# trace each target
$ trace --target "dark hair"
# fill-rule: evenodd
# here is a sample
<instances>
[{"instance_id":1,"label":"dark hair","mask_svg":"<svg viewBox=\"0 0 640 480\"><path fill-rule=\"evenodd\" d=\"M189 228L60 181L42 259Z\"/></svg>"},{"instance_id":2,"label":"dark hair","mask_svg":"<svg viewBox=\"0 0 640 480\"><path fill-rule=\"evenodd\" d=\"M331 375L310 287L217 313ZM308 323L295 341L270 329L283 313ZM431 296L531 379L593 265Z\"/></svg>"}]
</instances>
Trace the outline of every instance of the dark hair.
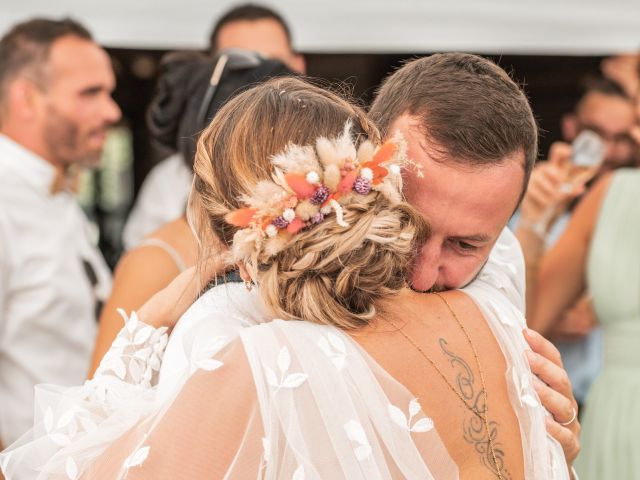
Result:
<instances>
[{"instance_id":1,"label":"dark hair","mask_svg":"<svg viewBox=\"0 0 640 480\"><path fill-rule=\"evenodd\" d=\"M442 156L464 165L479 165L504 162L504 158L522 150L525 155L523 196L537 156L537 125L525 94L503 69L487 59L474 55L461 53L447 53L434 55L410 61L386 79L379 90L370 110L369 114L384 136L388 135L391 124L404 113L418 117L426 137L442 149Z\"/></svg>"},{"instance_id":2,"label":"dark hair","mask_svg":"<svg viewBox=\"0 0 640 480\"><path fill-rule=\"evenodd\" d=\"M622 86L616 82L604 77L598 76L588 76L581 80L580 89L580 94L574 106L574 111L578 109L580 105L585 99L589 95L593 93L597 93L622 99L628 101L632 100Z\"/></svg>"},{"instance_id":3,"label":"dark hair","mask_svg":"<svg viewBox=\"0 0 640 480\"><path fill-rule=\"evenodd\" d=\"M216 23L210 35L209 51L213 53L217 50L217 38L220 31L227 24L239 21L253 21L270 19L275 21L281 26L284 31L288 41L291 45L291 33L287 24L281 16L273 10L267 7L255 4L247 3L235 7L225 13Z\"/></svg>"},{"instance_id":4,"label":"dark hair","mask_svg":"<svg viewBox=\"0 0 640 480\"><path fill-rule=\"evenodd\" d=\"M45 83L43 67L48 59L51 46L57 39L70 35L92 41L92 37L89 31L79 23L69 18L54 20L43 18L35 18L16 25L0 39L0 103L4 98L8 82L27 69L31 69L34 82Z\"/></svg>"},{"instance_id":5,"label":"dark hair","mask_svg":"<svg viewBox=\"0 0 640 480\"><path fill-rule=\"evenodd\" d=\"M225 52L226 62L222 68L215 90L211 85L212 72L216 69L222 53L212 59L203 55L186 52L177 52L167 55L162 62L162 69L156 92L147 110L147 125L154 140L174 151L179 151L188 167L192 170L198 134L209 124L216 113L230 98L258 83L263 82L270 78L295 74L278 60L266 59L255 53L238 50Z\"/></svg>"}]
</instances>

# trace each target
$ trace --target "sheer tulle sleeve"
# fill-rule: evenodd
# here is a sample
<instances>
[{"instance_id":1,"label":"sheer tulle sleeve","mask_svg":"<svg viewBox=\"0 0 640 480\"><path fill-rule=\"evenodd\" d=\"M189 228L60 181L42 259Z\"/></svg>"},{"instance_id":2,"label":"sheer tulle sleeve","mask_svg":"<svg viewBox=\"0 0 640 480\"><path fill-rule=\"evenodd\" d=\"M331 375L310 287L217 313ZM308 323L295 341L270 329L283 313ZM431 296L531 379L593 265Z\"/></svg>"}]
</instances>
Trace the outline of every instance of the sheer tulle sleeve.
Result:
<instances>
[{"instance_id":1,"label":"sheer tulle sleeve","mask_svg":"<svg viewBox=\"0 0 640 480\"><path fill-rule=\"evenodd\" d=\"M0 455L0 463L7 479L21 479L46 478L52 472L61 472L66 475L60 478L73 478L73 473L78 469L70 453L79 445L83 445L89 456L99 454L102 446L94 437L95 432L104 428L109 434L110 439L147 410L153 399L154 389L167 340L166 328L156 329L139 321L134 312L128 320L122 311L126 323L102 361L93 379L86 381L83 386L70 388L51 385L38 385L35 389L34 427Z\"/></svg>"},{"instance_id":2,"label":"sheer tulle sleeve","mask_svg":"<svg viewBox=\"0 0 640 480\"><path fill-rule=\"evenodd\" d=\"M525 476L526 480L549 479L568 479L569 475L561 445L547 433L545 425L545 416L549 415L540 402L532 383L532 375L524 353L529 348L522 334L526 325L524 305L525 291L524 262L521 250L516 238L509 230L505 228L488 261L476 279L462 290L470 296L478 306L486 319L503 353L507 367L506 373L510 401L519 421L525 464Z\"/></svg>"},{"instance_id":3,"label":"sheer tulle sleeve","mask_svg":"<svg viewBox=\"0 0 640 480\"><path fill-rule=\"evenodd\" d=\"M87 465L80 478L126 479L235 478L239 479L258 478L264 454L263 431L252 374L241 342L237 339L193 373L173 399L154 413L143 419L109 446L99 458Z\"/></svg>"},{"instance_id":4,"label":"sheer tulle sleeve","mask_svg":"<svg viewBox=\"0 0 640 480\"><path fill-rule=\"evenodd\" d=\"M32 442L26 444L32 468L35 454L41 457L40 478L65 479L72 478L133 479L220 478L230 479L361 480L418 478L453 480L458 479L458 470L445 448L432 422L409 392L385 372L348 336L334 328L301 322L276 321L243 329L237 337L223 344L209 345L213 355L199 361L199 365L171 398L164 397L125 417L124 409L99 423L93 432L73 437L65 447L46 452ZM11 459L8 464L11 469L15 464Z\"/></svg>"}]
</instances>

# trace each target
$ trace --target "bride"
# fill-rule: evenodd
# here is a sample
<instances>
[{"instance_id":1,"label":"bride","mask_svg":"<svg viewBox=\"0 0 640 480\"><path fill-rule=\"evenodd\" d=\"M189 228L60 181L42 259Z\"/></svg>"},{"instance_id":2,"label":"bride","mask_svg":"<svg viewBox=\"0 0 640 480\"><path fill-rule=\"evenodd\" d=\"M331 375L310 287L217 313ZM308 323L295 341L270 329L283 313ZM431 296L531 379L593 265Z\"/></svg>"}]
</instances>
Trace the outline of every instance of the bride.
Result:
<instances>
[{"instance_id":1,"label":"bride","mask_svg":"<svg viewBox=\"0 0 640 480\"><path fill-rule=\"evenodd\" d=\"M514 322L513 285L492 265L465 291L427 294L413 292L406 283L416 250L429 233L429 223L401 199L401 176L422 174L406 155L404 142L398 136L380 146L377 130L361 110L337 96L298 79L275 79L241 94L227 104L200 137L189 210L202 247L202 258L209 258L214 234L230 247L227 260L238 265L246 284L222 284L205 293L173 330L168 346L166 327L146 324L132 313L92 380L75 389L37 388L35 428L0 456L6 478L193 479L207 478L322 479L569 479L562 449L545 431L545 412L532 388L521 332L525 322Z\"/></svg>"}]
</instances>

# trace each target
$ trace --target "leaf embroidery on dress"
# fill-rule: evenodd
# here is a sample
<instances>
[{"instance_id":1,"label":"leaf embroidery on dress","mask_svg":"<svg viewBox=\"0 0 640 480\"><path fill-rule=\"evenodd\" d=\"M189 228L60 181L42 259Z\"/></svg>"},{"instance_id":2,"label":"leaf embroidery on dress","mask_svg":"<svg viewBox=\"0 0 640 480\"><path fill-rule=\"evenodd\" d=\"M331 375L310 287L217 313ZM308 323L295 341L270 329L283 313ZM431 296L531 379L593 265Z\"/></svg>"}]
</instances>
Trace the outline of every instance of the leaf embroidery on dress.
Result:
<instances>
[{"instance_id":1,"label":"leaf embroidery on dress","mask_svg":"<svg viewBox=\"0 0 640 480\"><path fill-rule=\"evenodd\" d=\"M292 480L305 480L306 478L303 465L299 465L297 469L295 471L292 477Z\"/></svg>"},{"instance_id":2,"label":"leaf embroidery on dress","mask_svg":"<svg viewBox=\"0 0 640 480\"><path fill-rule=\"evenodd\" d=\"M323 352L332 362L338 370L342 370L345 366L347 357L345 341L335 333L330 331L326 336L321 336L318 342L318 346Z\"/></svg>"},{"instance_id":3,"label":"leaf embroidery on dress","mask_svg":"<svg viewBox=\"0 0 640 480\"><path fill-rule=\"evenodd\" d=\"M418 433L426 432L432 430L434 426L433 422L430 418L425 416L424 418L417 420L412 426L411 423L412 419L421 411L421 407L417 399L412 399L409 404L409 418L407 418L401 409L389 403L388 410L389 414L394 423L406 430L411 432Z\"/></svg>"},{"instance_id":4,"label":"leaf embroidery on dress","mask_svg":"<svg viewBox=\"0 0 640 480\"><path fill-rule=\"evenodd\" d=\"M194 346L191 363L193 371L197 368L208 371L213 371L221 367L224 363L213 358L212 357L222 349L228 342L228 338L224 336L219 336L214 338L208 339L201 346L199 341Z\"/></svg>"},{"instance_id":5,"label":"leaf embroidery on dress","mask_svg":"<svg viewBox=\"0 0 640 480\"><path fill-rule=\"evenodd\" d=\"M274 371L274 370L269 367L264 365L266 379L268 384L273 387L278 391L283 388L293 389L298 387L307 380L308 375L303 373L297 373L287 374L291 362L290 353L287 347L283 346L280 350L278 355L277 362L278 368L280 372L280 380Z\"/></svg>"},{"instance_id":6,"label":"leaf embroidery on dress","mask_svg":"<svg viewBox=\"0 0 640 480\"><path fill-rule=\"evenodd\" d=\"M132 454L124 460L123 467L126 469L133 467L142 465L142 464L147 458L149 454L150 446L145 446L138 449Z\"/></svg>"},{"instance_id":7,"label":"leaf embroidery on dress","mask_svg":"<svg viewBox=\"0 0 640 480\"><path fill-rule=\"evenodd\" d=\"M360 461L367 459L372 453L372 449L361 424L355 420L352 419L343 425L349 439L358 445L353 449L357 459Z\"/></svg>"},{"instance_id":8,"label":"leaf embroidery on dress","mask_svg":"<svg viewBox=\"0 0 640 480\"><path fill-rule=\"evenodd\" d=\"M264 462L268 462L271 452L271 444L269 440L265 437L262 438L263 452L263 458Z\"/></svg>"},{"instance_id":9,"label":"leaf embroidery on dress","mask_svg":"<svg viewBox=\"0 0 640 480\"><path fill-rule=\"evenodd\" d=\"M101 376L112 375L123 381L137 385L150 386L154 372L159 371L161 360L167 341L166 326L156 329L139 321L135 310L128 318L125 310L117 309L126 324L118 334L111 347L103 359L94 378L94 384L100 383ZM96 392L99 396L101 392Z\"/></svg>"}]
</instances>

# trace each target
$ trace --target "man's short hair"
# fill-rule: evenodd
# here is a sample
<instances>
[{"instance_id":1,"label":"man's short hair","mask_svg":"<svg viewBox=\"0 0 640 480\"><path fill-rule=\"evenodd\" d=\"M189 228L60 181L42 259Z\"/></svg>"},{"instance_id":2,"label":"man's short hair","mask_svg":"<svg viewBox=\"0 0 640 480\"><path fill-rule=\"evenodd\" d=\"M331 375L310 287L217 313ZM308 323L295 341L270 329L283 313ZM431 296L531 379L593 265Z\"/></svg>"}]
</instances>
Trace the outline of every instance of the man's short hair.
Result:
<instances>
[{"instance_id":1,"label":"man's short hair","mask_svg":"<svg viewBox=\"0 0 640 480\"><path fill-rule=\"evenodd\" d=\"M391 124L404 113L414 116L419 120L426 139L432 140L441 150L442 157L462 165L480 165L503 162L506 157L523 150L525 158L523 195L537 156L537 125L525 94L504 70L491 61L475 55L459 53L444 53L410 61L386 79L381 86L369 112L371 117L386 137Z\"/></svg>"},{"instance_id":2,"label":"man's short hair","mask_svg":"<svg viewBox=\"0 0 640 480\"><path fill-rule=\"evenodd\" d=\"M593 93L596 93L619 98L626 101L632 101L632 99L621 85L607 78L599 76L587 76L580 82L580 93L578 99L575 104L574 111L577 111L581 103L585 100L587 96Z\"/></svg>"},{"instance_id":3,"label":"man's short hair","mask_svg":"<svg viewBox=\"0 0 640 480\"><path fill-rule=\"evenodd\" d=\"M92 41L92 37L88 30L77 22L69 18L54 20L43 18L35 18L16 25L0 39L0 104L4 101L7 86L12 80L25 71L29 69L30 79L44 87L46 82L44 68L49 56L51 45L60 38L70 35Z\"/></svg>"},{"instance_id":4,"label":"man's short hair","mask_svg":"<svg viewBox=\"0 0 640 480\"><path fill-rule=\"evenodd\" d=\"M280 25L285 33L289 45L291 45L291 32L283 17L273 10L267 7L255 4L247 3L235 7L228 11L221 17L217 21L210 35L209 51L213 53L217 51L218 35L221 29L226 25L234 22L241 21L274 20Z\"/></svg>"}]
</instances>

